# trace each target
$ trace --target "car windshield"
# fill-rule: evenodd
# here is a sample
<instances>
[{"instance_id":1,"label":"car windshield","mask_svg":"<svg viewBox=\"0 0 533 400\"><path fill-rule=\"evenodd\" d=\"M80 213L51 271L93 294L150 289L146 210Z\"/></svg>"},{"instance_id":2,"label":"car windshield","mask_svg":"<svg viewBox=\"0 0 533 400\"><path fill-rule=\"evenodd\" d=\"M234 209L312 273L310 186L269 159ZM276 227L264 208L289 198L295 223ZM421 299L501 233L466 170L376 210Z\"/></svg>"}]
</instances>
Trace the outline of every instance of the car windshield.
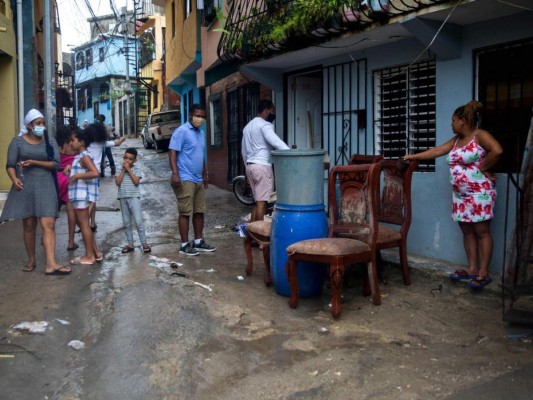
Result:
<instances>
[{"instance_id":1,"label":"car windshield","mask_svg":"<svg viewBox=\"0 0 533 400\"><path fill-rule=\"evenodd\" d=\"M172 121L180 121L180 113L178 112L167 112L169 113L157 114L159 115L154 115L152 119L152 123L164 123Z\"/></svg>"}]
</instances>

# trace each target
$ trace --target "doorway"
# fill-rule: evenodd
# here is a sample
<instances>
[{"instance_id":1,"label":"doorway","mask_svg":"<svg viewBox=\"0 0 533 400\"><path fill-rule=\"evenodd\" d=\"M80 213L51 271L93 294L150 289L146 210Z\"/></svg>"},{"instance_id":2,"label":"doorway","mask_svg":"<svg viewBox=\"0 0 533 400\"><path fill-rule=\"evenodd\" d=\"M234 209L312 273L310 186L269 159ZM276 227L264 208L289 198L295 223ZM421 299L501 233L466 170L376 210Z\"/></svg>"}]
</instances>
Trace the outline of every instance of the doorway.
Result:
<instances>
[{"instance_id":1,"label":"doorway","mask_svg":"<svg viewBox=\"0 0 533 400\"><path fill-rule=\"evenodd\" d=\"M295 146L299 149L319 149L323 148L322 126L322 68L290 75L287 82L287 100L288 104L287 109L287 144L291 147Z\"/></svg>"}]
</instances>

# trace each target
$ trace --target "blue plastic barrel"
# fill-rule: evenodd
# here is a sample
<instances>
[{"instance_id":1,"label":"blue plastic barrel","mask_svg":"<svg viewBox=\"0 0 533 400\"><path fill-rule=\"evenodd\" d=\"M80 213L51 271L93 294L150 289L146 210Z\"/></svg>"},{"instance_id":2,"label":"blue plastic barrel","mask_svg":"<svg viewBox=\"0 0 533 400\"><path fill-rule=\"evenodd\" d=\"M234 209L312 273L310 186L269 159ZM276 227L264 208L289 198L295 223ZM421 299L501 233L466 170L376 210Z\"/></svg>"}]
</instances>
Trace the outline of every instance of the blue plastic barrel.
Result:
<instances>
[{"instance_id":1,"label":"blue plastic barrel","mask_svg":"<svg viewBox=\"0 0 533 400\"><path fill-rule=\"evenodd\" d=\"M302 240L326 237L328 232L327 220L323 203L324 179L324 160L325 150L312 150L278 150L272 151L272 156L275 173L277 200L273 217L271 233L271 267L273 283L277 293L284 296L290 296L290 290L285 268L288 257L286 250L287 246ZM300 297L312 297L321 294L327 271L324 265L303 262L298 264L297 273L298 277Z\"/></svg>"}]
</instances>

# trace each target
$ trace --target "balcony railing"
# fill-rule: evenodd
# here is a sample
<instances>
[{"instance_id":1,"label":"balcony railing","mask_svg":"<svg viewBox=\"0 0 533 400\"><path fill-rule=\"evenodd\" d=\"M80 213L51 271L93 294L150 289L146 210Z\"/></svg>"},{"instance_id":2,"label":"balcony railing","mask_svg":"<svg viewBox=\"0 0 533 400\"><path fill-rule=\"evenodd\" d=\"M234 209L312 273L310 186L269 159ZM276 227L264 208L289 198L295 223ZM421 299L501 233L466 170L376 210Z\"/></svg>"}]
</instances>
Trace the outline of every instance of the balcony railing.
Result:
<instances>
[{"instance_id":1,"label":"balcony railing","mask_svg":"<svg viewBox=\"0 0 533 400\"><path fill-rule=\"evenodd\" d=\"M218 46L218 56L223 61L241 61L268 57L279 51L291 51L307 47L313 44L320 43L349 32L365 31L374 23L386 24L392 17L416 12L437 4L448 2L450 0L250 0L234 0L229 11L223 33Z\"/></svg>"}]
</instances>

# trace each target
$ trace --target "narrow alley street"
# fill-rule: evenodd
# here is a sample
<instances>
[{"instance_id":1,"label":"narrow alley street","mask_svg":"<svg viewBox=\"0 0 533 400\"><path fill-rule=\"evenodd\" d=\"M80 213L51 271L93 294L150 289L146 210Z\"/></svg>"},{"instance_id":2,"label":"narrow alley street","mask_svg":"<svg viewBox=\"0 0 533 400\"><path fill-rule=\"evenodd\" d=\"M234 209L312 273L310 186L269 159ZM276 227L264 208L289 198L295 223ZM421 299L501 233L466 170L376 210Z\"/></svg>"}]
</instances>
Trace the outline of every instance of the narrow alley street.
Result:
<instances>
[{"instance_id":1,"label":"narrow alley street","mask_svg":"<svg viewBox=\"0 0 533 400\"><path fill-rule=\"evenodd\" d=\"M44 276L44 252L39 245L37 269L31 273L20 271L26 261L20 220L0 225L0 388L0 399L120 400L155 399L175 400L210 399L224 400L253 399L381 399L385 400L430 399L528 399L533 391L532 327L506 325L502 320L500 292L496 281L484 292L474 293L463 284L450 282L446 275L458 266L411 257L411 287L403 286L400 268L395 264L396 252L385 253L387 284L381 284L383 304L375 307L368 298L361 295L359 269L352 269L345 283L341 319L331 318L327 288L322 296L301 300L296 310L288 307L288 300L263 284L263 262L259 249L254 249L255 271L250 278L244 275L245 259L242 242L232 229L252 209L237 202L233 194L211 185L207 191L206 238L218 251L193 257L178 254L176 202L169 184L168 154L143 149L141 139L130 139L112 151L118 163L126 146L139 149L138 163L144 174L141 186L143 215L152 252L144 255L139 248L128 254L120 253L125 241L114 181L109 175L101 180L101 200L98 205L96 238L105 255L102 265L74 266L71 276ZM67 253L67 223L64 209L56 225L58 260L64 264L84 250L80 234L75 234L80 249ZM21 332L15 328L17 323L47 321L42 333ZM68 345L74 339L86 344L78 351Z\"/></svg>"}]
</instances>

